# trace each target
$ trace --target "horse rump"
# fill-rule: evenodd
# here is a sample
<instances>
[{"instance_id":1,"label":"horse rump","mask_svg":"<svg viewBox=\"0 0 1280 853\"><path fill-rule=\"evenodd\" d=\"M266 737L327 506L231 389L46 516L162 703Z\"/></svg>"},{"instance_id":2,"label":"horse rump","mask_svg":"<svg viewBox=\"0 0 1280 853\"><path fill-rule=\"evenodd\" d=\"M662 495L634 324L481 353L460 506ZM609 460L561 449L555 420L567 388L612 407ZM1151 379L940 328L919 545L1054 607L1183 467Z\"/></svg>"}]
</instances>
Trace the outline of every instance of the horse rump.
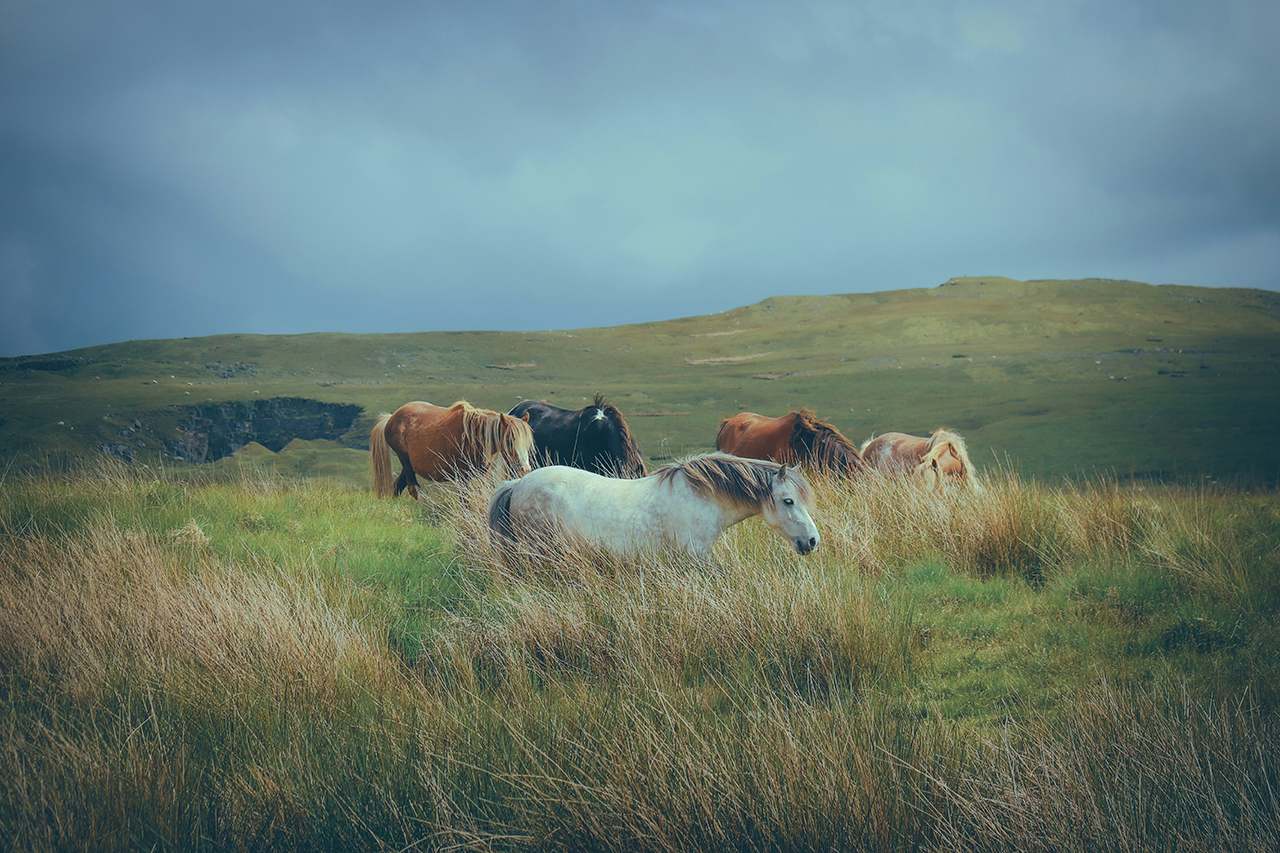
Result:
<instances>
[{"instance_id":1,"label":"horse rump","mask_svg":"<svg viewBox=\"0 0 1280 853\"><path fill-rule=\"evenodd\" d=\"M511 516L511 505L513 493L518 481L510 481L502 484L495 492L490 501L488 516L488 524L491 536L500 544L514 543L515 534Z\"/></svg>"}]
</instances>

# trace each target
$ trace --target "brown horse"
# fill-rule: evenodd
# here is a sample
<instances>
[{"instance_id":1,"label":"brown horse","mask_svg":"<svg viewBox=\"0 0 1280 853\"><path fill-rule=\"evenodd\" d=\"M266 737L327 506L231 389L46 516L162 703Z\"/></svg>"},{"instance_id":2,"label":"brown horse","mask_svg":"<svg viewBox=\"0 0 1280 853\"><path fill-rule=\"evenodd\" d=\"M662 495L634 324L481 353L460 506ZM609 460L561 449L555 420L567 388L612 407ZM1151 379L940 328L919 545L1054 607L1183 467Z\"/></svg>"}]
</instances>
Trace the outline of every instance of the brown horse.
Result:
<instances>
[{"instance_id":1,"label":"brown horse","mask_svg":"<svg viewBox=\"0 0 1280 853\"><path fill-rule=\"evenodd\" d=\"M958 434L946 429L940 428L931 432L930 436L922 437L893 432L883 434L864 443L861 449L862 458L869 467L887 476L912 474L931 484L958 482L977 490L981 489L963 439Z\"/></svg>"},{"instance_id":2,"label":"brown horse","mask_svg":"<svg viewBox=\"0 0 1280 853\"><path fill-rule=\"evenodd\" d=\"M407 487L412 497L418 498L417 474L431 481L465 479L484 469L497 454L521 477L530 471L529 454L534 441L526 418L518 419L498 412L475 408L465 400L446 408L423 402L409 402L392 414L382 413L370 433L370 461L376 497L397 496ZM401 461L402 471L393 484L391 455L393 451Z\"/></svg>"},{"instance_id":3,"label":"brown horse","mask_svg":"<svg viewBox=\"0 0 1280 853\"><path fill-rule=\"evenodd\" d=\"M866 469L858 449L832 425L816 418L810 410L804 408L777 418L772 418L749 412L742 412L722 420L716 440L717 449L737 456L769 460L790 465L803 464L822 474L855 475Z\"/></svg>"}]
</instances>

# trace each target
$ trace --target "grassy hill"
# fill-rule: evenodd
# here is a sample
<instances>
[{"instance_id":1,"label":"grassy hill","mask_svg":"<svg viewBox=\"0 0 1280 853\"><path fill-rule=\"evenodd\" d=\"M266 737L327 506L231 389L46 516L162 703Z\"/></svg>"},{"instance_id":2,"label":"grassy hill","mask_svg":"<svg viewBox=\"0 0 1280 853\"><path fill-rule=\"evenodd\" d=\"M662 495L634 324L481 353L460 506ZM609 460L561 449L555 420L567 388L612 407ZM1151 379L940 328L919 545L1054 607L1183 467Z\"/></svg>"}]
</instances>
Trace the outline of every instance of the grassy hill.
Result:
<instances>
[{"instance_id":1,"label":"grassy hill","mask_svg":"<svg viewBox=\"0 0 1280 853\"><path fill-rule=\"evenodd\" d=\"M1273 485L1280 477L1280 450L1273 438L1280 413L1280 297L1267 291L1158 286L1114 280L1030 281L975 277L953 279L938 287L866 294L778 297L718 314L600 329L352 335L331 333L285 336L235 335L119 343L42 356L0 359L0 455L9 466L96 454L106 444L144 464L173 464L172 445L191 406L295 398L360 406L363 412L343 434L326 441L294 442L278 454L253 446L217 465L251 464L362 483L363 447L375 413L418 399L445 404L464 397L481 406L505 410L523 398L545 399L575 409L600 390L624 411L650 461L712 448L719 419L742 409L773 415L806 405L856 441L889 430L921 433L943 424L963 432L980 467L1006 461L1025 474L1053 478L1109 469L1124 477L1217 477Z\"/></svg>"}]
</instances>

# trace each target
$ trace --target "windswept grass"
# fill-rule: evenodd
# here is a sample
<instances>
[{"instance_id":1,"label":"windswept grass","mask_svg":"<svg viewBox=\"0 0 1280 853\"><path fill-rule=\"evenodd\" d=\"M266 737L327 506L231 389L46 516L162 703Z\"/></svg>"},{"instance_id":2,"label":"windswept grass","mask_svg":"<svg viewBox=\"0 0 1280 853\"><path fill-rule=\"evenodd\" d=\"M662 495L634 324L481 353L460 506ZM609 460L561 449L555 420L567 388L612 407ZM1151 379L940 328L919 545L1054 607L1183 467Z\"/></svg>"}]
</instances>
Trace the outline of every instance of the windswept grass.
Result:
<instances>
[{"instance_id":1,"label":"windswept grass","mask_svg":"<svg viewBox=\"0 0 1280 853\"><path fill-rule=\"evenodd\" d=\"M264 477L240 483L197 483L116 468L77 476L9 480L0 485L0 822L11 849L1050 850L1273 850L1280 838L1276 612L1280 507L1273 496L1123 488L1107 481L1060 489L998 473L983 492L925 492L903 483L819 483L823 546L808 559L789 554L758 521L732 528L707 563L663 553L628 562L570 549L513 574L493 555L479 510L491 485L432 491L427 502L375 501L364 493Z\"/></svg>"}]
</instances>

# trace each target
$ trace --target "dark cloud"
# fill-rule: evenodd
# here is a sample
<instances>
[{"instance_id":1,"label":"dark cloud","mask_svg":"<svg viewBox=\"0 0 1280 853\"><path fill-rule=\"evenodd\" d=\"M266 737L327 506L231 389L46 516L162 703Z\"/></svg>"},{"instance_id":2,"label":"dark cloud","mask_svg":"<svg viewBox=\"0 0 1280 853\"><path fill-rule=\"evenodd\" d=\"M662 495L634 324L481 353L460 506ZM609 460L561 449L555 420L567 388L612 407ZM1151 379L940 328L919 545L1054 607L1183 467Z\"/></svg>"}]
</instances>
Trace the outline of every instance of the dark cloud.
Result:
<instances>
[{"instance_id":1,"label":"dark cloud","mask_svg":"<svg viewBox=\"0 0 1280 853\"><path fill-rule=\"evenodd\" d=\"M568 327L621 323L728 308L776 293L855 291L928 285L965 272L1029 277L1090 276L1276 288L1280 245L1280 7L1267 3L931 2L892 4L565 3L309 4L16 3L0 14L0 354L32 353L125 339L218 333Z\"/></svg>"}]
</instances>

